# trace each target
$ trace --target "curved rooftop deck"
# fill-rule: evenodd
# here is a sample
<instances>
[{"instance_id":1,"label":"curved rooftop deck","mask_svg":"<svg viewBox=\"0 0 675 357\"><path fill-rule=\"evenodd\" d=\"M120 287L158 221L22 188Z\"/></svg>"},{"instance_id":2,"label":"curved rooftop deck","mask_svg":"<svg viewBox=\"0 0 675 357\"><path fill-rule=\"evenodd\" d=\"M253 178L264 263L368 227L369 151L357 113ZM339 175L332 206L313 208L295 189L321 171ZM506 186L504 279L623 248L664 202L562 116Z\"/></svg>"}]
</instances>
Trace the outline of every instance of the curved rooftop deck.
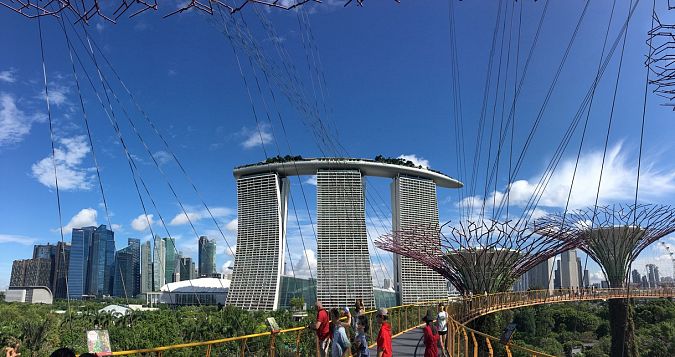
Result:
<instances>
[{"instance_id":1,"label":"curved rooftop deck","mask_svg":"<svg viewBox=\"0 0 675 357\"><path fill-rule=\"evenodd\" d=\"M233 173L236 178L264 173L275 172L283 176L315 175L319 169L358 169L363 175L392 178L396 177L400 175L417 177L432 180L437 186L447 188L459 188L463 187L463 183L451 177L440 172L428 169L394 164L364 159L322 158L311 158L284 162L266 163L242 166L235 168Z\"/></svg>"}]
</instances>

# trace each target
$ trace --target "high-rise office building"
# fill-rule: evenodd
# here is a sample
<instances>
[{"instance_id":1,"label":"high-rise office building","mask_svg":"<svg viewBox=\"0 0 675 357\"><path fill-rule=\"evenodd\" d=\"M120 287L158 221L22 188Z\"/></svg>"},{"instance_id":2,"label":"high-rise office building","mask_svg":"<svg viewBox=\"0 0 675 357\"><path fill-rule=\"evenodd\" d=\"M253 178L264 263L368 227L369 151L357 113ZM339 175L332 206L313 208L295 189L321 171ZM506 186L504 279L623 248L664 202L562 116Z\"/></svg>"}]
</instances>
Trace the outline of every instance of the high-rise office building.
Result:
<instances>
[{"instance_id":1,"label":"high-rise office building","mask_svg":"<svg viewBox=\"0 0 675 357\"><path fill-rule=\"evenodd\" d=\"M238 219L237 250L234 263L233 278L228 292L227 303L248 310L276 310L279 305L280 276L283 272L283 267L288 180L282 179L274 173L238 178L237 183L238 205ZM215 273L215 244L212 253L208 251L209 241L204 237L199 238L199 275L203 276L209 272Z\"/></svg>"},{"instance_id":2,"label":"high-rise office building","mask_svg":"<svg viewBox=\"0 0 675 357\"><path fill-rule=\"evenodd\" d=\"M140 293L140 239L129 238L128 241L128 246L116 252L115 257L115 267L113 275L113 296L134 297Z\"/></svg>"},{"instance_id":3,"label":"high-rise office building","mask_svg":"<svg viewBox=\"0 0 675 357\"><path fill-rule=\"evenodd\" d=\"M195 266L194 262L193 262L191 257L181 257L179 261L180 280L182 281L186 280L190 280L195 278L194 274Z\"/></svg>"},{"instance_id":4,"label":"high-rise office building","mask_svg":"<svg viewBox=\"0 0 675 357\"><path fill-rule=\"evenodd\" d=\"M439 225L436 185L432 180L398 175L391 184L392 207L392 227L394 231L409 230L418 228L437 230ZM420 263L410 258L394 254L395 287L398 291L401 304L409 304L421 301L428 301L446 298L448 294L447 281L443 276ZM440 237L436 244L440 246Z\"/></svg>"},{"instance_id":5,"label":"high-rise office building","mask_svg":"<svg viewBox=\"0 0 675 357\"><path fill-rule=\"evenodd\" d=\"M646 265L647 273L647 277L650 289L651 288L657 288L660 283L660 278L658 268L655 264L648 264Z\"/></svg>"},{"instance_id":6,"label":"high-rise office building","mask_svg":"<svg viewBox=\"0 0 675 357\"><path fill-rule=\"evenodd\" d=\"M133 255L129 250L121 249L115 253L115 260L113 278L113 296L124 297L133 297Z\"/></svg>"},{"instance_id":7,"label":"high-rise office building","mask_svg":"<svg viewBox=\"0 0 675 357\"><path fill-rule=\"evenodd\" d=\"M153 292L153 270L152 249L150 241L146 241L141 247L141 258L140 256L141 267L140 292L142 293Z\"/></svg>"},{"instance_id":8,"label":"high-rise office building","mask_svg":"<svg viewBox=\"0 0 675 357\"><path fill-rule=\"evenodd\" d=\"M342 170L322 170L317 170L317 298L326 307L336 307L352 305L356 298L361 298L366 307L374 307L374 300L365 217L364 185L360 171L348 169Z\"/></svg>"},{"instance_id":9,"label":"high-rise office building","mask_svg":"<svg viewBox=\"0 0 675 357\"><path fill-rule=\"evenodd\" d=\"M528 278L528 289L539 290L547 290L552 291L555 287L555 281L553 269L554 267L554 258L549 258L549 259L540 263L531 269L527 272Z\"/></svg>"},{"instance_id":10,"label":"high-rise office building","mask_svg":"<svg viewBox=\"0 0 675 357\"><path fill-rule=\"evenodd\" d=\"M165 283L165 278L166 264L165 259L166 255L165 250L165 242L159 236L155 236L154 240L153 259L153 291L160 291L160 289Z\"/></svg>"},{"instance_id":11,"label":"high-rise office building","mask_svg":"<svg viewBox=\"0 0 675 357\"><path fill-rule=\"evenodd\" d=\"M561 289L561 263L560 259L557 259L556 262L556 268L554 274L554 288L557 289Z\"/></svg>"},{"instance_id":12,"label":"high-rise office building","mask_svg":"<svg viewBox=\"0 0 675 357\"><path fill-rule=\"evenodd\" d=\"M579 271L578 273L579 266L576 255L576 250L572 249L564 252L561 255L560 271L561 281L561 288L565 289L570 288L575 289L579 287Z\"/></svg>"},{"instance_id":13,"label":"high-rise office building","mask_svg":"<svg viewBox=\"0 0 675 357\"><path fill-rule=\"evenodd\" d=\"M56 265L57 245L51 245L49 242L45 245L39 244L34 246L33 255L33 259L45 259L50 261L51 270L49 276L49 284L47 285L53 292L53 284Z\"/></svg>"},{"instance_id":14,"label":"high-rise office building","mask_svg":"<svg viewBox=\"0 0 675 357\"><path fill-rule=\"evenodd\" d=\"M13 263L9 287L15 287L40 286L49 287L50 283L51 261L47 259L39 258L35 259L15 260Z\"/></svg>"},{"instance_id":15,"label":"high-rise office building","mask_svg":"<svg viewBox=\"0 0 675 357\"><path fill-rule=\"evenodd\" d=\"M67 277L68 287L68 293L71 299L80 299L89 292L86 290L88 281L90 252L91 244L96 227L73 228L71 236L71 246Z\"/></svg>"},{"instance_id":16,"label":"high-rise office building","mask_svg":"<svg viewBox=\"0 0 675 357\"><path fill-rule=\"evenodd\" d=\"M641 276L637 269L634 269L631 274L632 276L632 283L638 285L642 284L641 283Z\"/></svg>"},{"instance_id":17,"label":"high-rise office building","mask_svg":"<svg viewBox=\"0 0 675 357\"><path fill-rule=\"evenodd\" d=\"M176 264L176 260L177 252L175 244L175 238L170 237L168 238L163 238L164 243L165 247L165 280L167 283L174 282L174 275Z\"/></svg>"},{"instance_id":18,"label":"high-rise office building","mask_svg":"<svg viewBox=\"0 0 675 357\"><path fill-rule=\"evenodd\" d=\"M209 277L216 273L216 265L215 261L216 249L216 244L214 240L210 240L205 236L200 236L198 243L198 249L199 277Z\"/></svg>"},{"instance_id":19,"label":"high-rise office building","mask_svg":"<svg viewBox=\"0 0 675 357\"><path fill-rule=\"evenodd\" d=\"M91 241L91 249L89 257L88 282L85 290L88 295L92 295L99 296L112 294L112 290L115 253L115 249L114 232L110 230L109 231L105 225L101 225L94 230L93 237Z\"/></svg>"},{"instance_id":20,"label":"high-rise office building","mask_svg":"<svg viewBox=\"0 0 675 357\"><path fill-rule=\"evenodd\" d=\"M68 288L66 283L70 258L71 245L64 242L58 242L56 246L56 250L57 252L54 261L52 285L52 290L54 298L61 299L67 298L67 294Z\"/></svg>"}]
</instances>

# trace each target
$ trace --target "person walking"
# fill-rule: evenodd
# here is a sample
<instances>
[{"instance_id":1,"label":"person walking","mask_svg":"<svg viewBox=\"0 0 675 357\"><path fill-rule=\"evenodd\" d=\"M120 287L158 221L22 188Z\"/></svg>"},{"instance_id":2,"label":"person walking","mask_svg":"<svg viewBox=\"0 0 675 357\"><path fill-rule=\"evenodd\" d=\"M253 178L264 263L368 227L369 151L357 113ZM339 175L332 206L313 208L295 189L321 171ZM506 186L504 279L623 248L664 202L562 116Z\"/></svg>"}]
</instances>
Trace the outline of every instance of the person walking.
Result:
<instances>
[{"instance_id":1,"label":"person walking","mask_svg":"<svg viewBox=\"0 0 675 357\"><path fill-rule=\"evenodd\" d=\"M437 327L440 343L442 354L444 356L446 355L446 351L445 342L448 330L447 321L448 316L445 310L445 305L442 301L438 306L438 313L436 319Z\"/></svg>"},{"instance_id":2,"label":"person walking","mask_svg":"<svg viewBox=\"0 0 675 357\"><path fill-rule=\"evenodd\" d=\"M330 312L333 334L331 350L331 357L345 357L351 355L350 351L351 344L347 336L345 328L340 320L340 311L336 308L332 308Z\"/></svg>"},{"instance_id":3,"label":"person walking","mask_svg":"<svg viewBox=\"0 0 675 357\"><path fill-rule=\"evenodd\" d=\"M434 323L433 315L429 309L426 314L422 319L426 324L423 329L423 338L425 346L425 350L424 357L438 357L438 343L439 337L438 332Z\"/></svg>"},{"instance_id":4,"label":"person walking","mask_svg":"<svg viewBox=\"0 0 675 357\"><path fill-rule=\"evenodd\" d=\"M354 347L354 357L369 357L370 355L368 347L368 341L367 337L366 332L369 326L367 317L364 314L355 319L356 321L356 332L353 345Z\"/></svg>"},{"instance_id":5,"label":"person walking","mask_svg":"<svg viewBox=\"0 0 675 357\"><path fill-rule=\"evenodd\" d=\"M323 307L322 303L317 300L315 304L317 311L317 321L314 323L309 325L308 328L316 331L316 357L324 357L328 356L328 352L331 342L330 319L327 311Z\"/></svg>"},{"instance_id":6,"label":"person walking","mask_svg":"<svg viewBox=\"0 0 675 357\"><path fill-rule=\"evenodd\" d=\"M376 322L381 325L377 340L377 357L393 357L392 346L392 338L391 327L389 323L387 322L388 318L388 312L386 308L379 308L376 314Z\"/></svg>"}]
</instances>

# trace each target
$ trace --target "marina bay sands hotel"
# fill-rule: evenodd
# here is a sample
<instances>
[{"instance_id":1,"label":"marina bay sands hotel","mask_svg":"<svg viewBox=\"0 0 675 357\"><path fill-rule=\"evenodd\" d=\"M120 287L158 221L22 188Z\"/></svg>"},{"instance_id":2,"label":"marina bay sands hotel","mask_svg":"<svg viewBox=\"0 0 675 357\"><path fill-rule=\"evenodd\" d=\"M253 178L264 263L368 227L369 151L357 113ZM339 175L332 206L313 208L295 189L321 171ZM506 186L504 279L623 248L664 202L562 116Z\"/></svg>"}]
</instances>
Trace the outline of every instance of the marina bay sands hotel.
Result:
<instances>
[{"instance_id":1,"label":"marina bay sands hotel","mask_svg":"<svg viewBox=\"0 0 675 357\"><path fill-rule=\"evenodd\" d=\"M237 247L231 283L226 303L250 310L275 310L279 307L280 278L283 273L287 222L287 200L290 186L289 175L317 175L317 259L316 296L326 307L351 306L357 298L362 298L366 306L374 307L374 300L366 222L364 176L377 176L394 179L391 185L393 230L406 229L439 224L436 187L460 188L462 183L444 174L426 169L373 160L353 159L318 158L249 165L234 169L234 175L237 180L238 206L238 224ZM406 257L394 256L394 265L396 289L403 304L447 297L447 281L436 272Z\"/></svg>"}]
</instances>

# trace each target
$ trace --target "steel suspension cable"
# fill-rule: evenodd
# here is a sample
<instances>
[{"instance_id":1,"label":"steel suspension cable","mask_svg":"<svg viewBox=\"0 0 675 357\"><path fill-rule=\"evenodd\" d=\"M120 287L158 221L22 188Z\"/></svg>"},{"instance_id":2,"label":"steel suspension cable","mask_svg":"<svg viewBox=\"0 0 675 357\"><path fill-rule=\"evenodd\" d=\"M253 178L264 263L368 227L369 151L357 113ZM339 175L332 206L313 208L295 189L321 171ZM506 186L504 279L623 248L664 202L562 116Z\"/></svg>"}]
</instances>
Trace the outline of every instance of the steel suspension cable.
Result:
<instances>
[{"instance_id":1,"label":"steel suspension cable","mask_svg":"<svg viewBox=\"0 0 675 357\"><path fill-rule=\"evenodd\" d=\"M54 126L52 118L48 85L47 73L45 57L45 53L42 26L40 17L38 17L38 28L40 43L40 51L44 85L45 100L46 104L51 146L51 158L54 174L54 180L57 199L57 205L60 237L62 245L63 256L65 261L65 245L62 220L62 212L60 192L58 177L56 158L55 139ZM70 333L72 334L72 312L71 308L67 274L66 275L65 279Z\"/></svg>"}]
</instances>

